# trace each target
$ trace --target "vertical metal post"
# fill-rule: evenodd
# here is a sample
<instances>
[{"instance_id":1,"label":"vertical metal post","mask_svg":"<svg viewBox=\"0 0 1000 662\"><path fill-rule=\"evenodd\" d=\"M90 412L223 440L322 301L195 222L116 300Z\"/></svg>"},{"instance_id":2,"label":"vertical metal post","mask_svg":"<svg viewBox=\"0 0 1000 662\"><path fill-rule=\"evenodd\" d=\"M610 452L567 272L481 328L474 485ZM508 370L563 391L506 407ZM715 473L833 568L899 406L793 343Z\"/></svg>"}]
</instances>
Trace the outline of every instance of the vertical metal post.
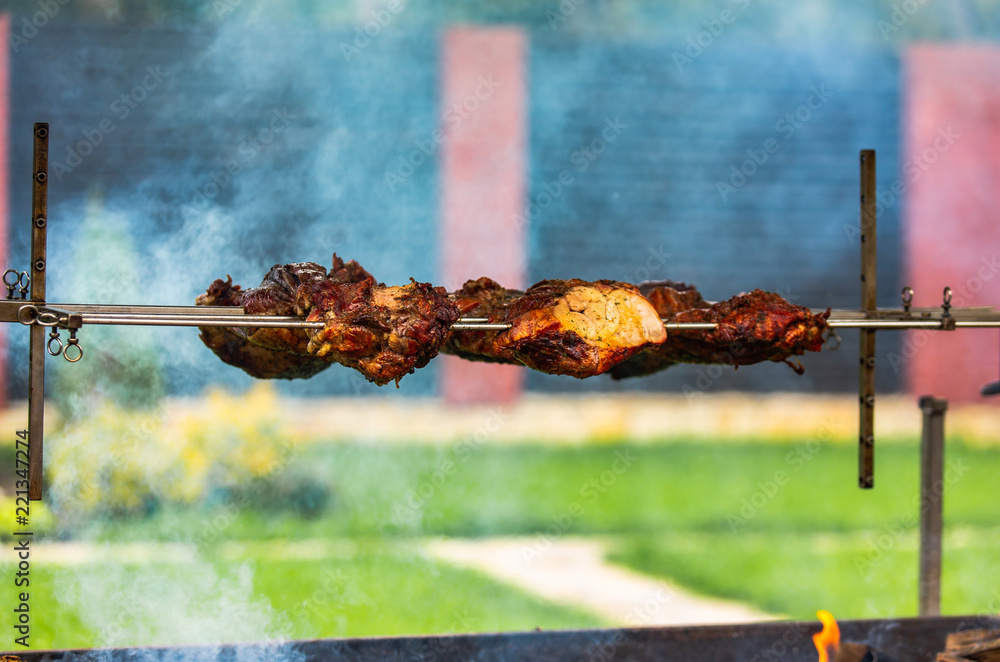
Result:
<instances>
[{"instance_id":1,"label":"vertical metal post","mask_svg":"<svg viewBox=\"0 0 1000 662\"><path fill-rule=\"evenodd\" d=\"M30 299L36 304L45 302L45 283L47 228L48 142L49 132L47 123L35 123L34 128L33 176ZM35 323L30 328L28 397L29 405L29 500L42 500L43 467L44 411L44 388L45 328Z\"/></svg>"},{"instance_id":2,"label":"vertical metal post","mask_svg":"<svg viewBox=\"0 0 1000 662\"><path fill-rule=\"evenodd\" d=\"M862 150L860 154L860 194L861 306L864 312L877 310L877 264L876 159L875 150ZM875 330L863 329L860 333L859 400L859 484L861 488L868 489L874 487L874 418L875 396Z\"/></svg>"},{"instance_id":3,"label":"vertical metal post","mask_svg":"<svg viewBox=\"0 0 1000 662\"><path fill-rule=\"evenodd\" d=\"M947 410L947 400L924 396L918 401L923 413L921 448L920 544L919 561L919 616L935 616L940 614L940 580L941 576L944 474L944 415Z\"/></svg>"}]
</instances>

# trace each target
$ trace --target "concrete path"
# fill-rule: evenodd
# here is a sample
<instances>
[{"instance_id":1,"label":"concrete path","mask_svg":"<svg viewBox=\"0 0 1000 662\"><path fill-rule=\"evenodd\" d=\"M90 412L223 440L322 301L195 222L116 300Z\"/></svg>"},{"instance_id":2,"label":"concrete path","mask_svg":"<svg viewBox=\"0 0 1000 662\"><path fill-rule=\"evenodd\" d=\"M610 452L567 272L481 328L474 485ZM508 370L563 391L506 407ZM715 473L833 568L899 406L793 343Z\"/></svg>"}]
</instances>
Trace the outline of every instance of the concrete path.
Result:
<instances>
[{"instance_id":1,"label":"concrete path","mask_svg":"<svg viewBox=\"0 0 1000 662\"><path fill-rule=\"evenodd\" d=\"M738 603L694 595L667 582L633 572L605 561L606 543L592 539L564 538L551 542L542 550L537 538L504 538L479 540L439 539L428 541L427 548L432 556L454 564L475 569L551 601L581 608L599 615L613 624L629 626L669 626L703 624L728 624L781 619Z\"/></svg>"}]
</instances>

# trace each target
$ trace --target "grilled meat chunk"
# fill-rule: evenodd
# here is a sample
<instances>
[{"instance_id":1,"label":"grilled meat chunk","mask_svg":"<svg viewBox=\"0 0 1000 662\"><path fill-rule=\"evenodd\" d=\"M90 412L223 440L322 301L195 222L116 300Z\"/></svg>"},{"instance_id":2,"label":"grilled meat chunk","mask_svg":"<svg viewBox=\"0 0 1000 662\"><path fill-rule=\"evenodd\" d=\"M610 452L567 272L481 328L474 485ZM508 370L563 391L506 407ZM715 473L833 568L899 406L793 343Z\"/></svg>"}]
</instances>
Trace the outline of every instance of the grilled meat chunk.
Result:
<instances>
[{"instance_id":1,"label":"grilled meat chunk","mask_svg":"<svg viewBox=\"0 0 1000 662\"><path fill-rule=\"evenodd\" d=\"M471 318L486 318L492 323L505 323L507 319L507 310L510 304L523 295L523 291L505 288L488 277L482 277L476 280L468 280L460 290L452 293L448 296L456 305L462 317ZM514 352L497 346L497 335L501 332L494 330L467 330L453 329L441 349L441 353L455 355L467 360L498 363L521 364Z\"/></svg>"},{"instance_id":2,"label":"grilled meat chunk","mask_svg":"<svg viewBox=\"0 0 1000 662\"><path fill-rule=\"evenodd\" d=\"M356 262L345 262L334 254L332 270L310 262L273 266L259 287L243 290L230 279L216 281L197 300L198 305L242 307L247 314L291 316L324 323L321 329L202 327L201 338L222 360L260 378L308 378L336 362L355 369L382 386L426 365L439 351L472 360L524 365L542 372L583 378L609 371L614 379L652 374L677 363L717 363L738 366L769 360L786 362L801 373L801 366L788 361L789 357L820 349L829 311L819 316L774 294L756 290L712 305L693 286L671 281L649 282L636 286L615 281L543 280L525 291L507 289L487 277L467 281L459 291L448 294L441 288L414 281L401 287L380 284ZM506 330L460 330L451 327L462 315L510 325ZM713 322L715 330L680 330L667 335L660 318L673 322Z\"/></svg>"},{"instance_id":3,"label":"grilled meat chunk","mask_svg":"<svg viewBox=\"0 0 1000 662\"><path fill-rule=\"evenodd\" d=\"M309 352L328 361L334 361L358 370L368 379L380 385L399 380L405 375L427 364L438 352L451 326L460 316L459 310L448 297L444 289L415 281L403 286L384 286L370 277L358 283L323 282L313 290L313 308L306 319L313 321L325 321L324 329L310 330Z\"/></svg>"},{"instance_id":4,"label":"grilled meat chunk","mask_svg":"<svg viewBox=\"0 0 1000 662\"><path fill-rule=\"evenodd\" d=\"M464 315L489 318L491 322L502 322L512 325L507 331L453 331L443 351L475 360L521 364L549 374L563 374L583 378L602 373L646 347L662 343L667 336L654 308L633 285L612 281L553 280L541 281L524 292L503 289L487 277L468 282L461 290L451 295Z\"/></svg>"},{"instance_id":5,"label":"grilled meat chunk","mask_svg":"<svg viewBox=\"0 0 1000 662\"><path fill-rule=\"evenodd\" d=\"M613 368L611 374L614 379L649 375L679 363L746 365L766 361L785 362L801 375L804 370L800 363L788 361L789 357L821 349L829 310L816 316L807 308L789 303L779 295L760 290L739 294L724 302L708 304L691 286L669 282L644 284L646 296L657 306L658 313L669 322L715 322L718 326L713 330L672 330L667 341L658 347L646 350Z\"/></svg>"},{"instance_id":6,"label":"grilled meat chunk","mask_svg":"<svg viewBox=\"0 0 1000 662\"><path fill-rule=\"evenodd\" d=\"M327 368L330 364L307 354L266 347L250 341L247 333L255 330L235 327L201 327L200 339L224 362L242 369L253 377L266 379L275 378L293 379L310 377ZM245 294L238 285L233 286L231 276L224 281L220 279L213 282L206 293L199 296L196 301L197 305L214 306L242 306Z\"/></svg>"},{"instance_id":7,"label":"grilled meat chunk","mask_svg":"<svg viewBox=\"0 0 1000 662\"><path fill-rule=\"evenodd\" d=\"M231 277L213 282L206 293L196 298L196 305L215 306L241 306L246 314L293 316L305 317L312 310L312 292L326 282L355 282L371 277L356 261L345 262L334 253L333 266L329 273L323 266L311 262L276 265L269 270L259 287L244 290L232 283ZM202 327L200 336L203 342L225 362L240 368L256 378L308 378L327 368L332 363L308 353L309 337L305 329L237 327Z\"/></svg>"}]
</instances>

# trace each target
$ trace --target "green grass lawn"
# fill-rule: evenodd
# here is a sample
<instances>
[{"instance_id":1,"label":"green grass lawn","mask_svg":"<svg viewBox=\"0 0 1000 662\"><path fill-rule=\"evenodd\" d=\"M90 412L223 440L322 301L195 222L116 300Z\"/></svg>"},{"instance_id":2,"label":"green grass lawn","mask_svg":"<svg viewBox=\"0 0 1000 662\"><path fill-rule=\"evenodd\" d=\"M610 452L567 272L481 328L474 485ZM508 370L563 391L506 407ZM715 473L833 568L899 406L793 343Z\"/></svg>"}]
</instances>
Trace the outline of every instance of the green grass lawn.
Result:
<instances>
[{"instance_id":1,"label":"green grass lawn","mask_svg":"<svg viewBox=\"0 0 1000 662\"><path fill-rule=\"evenodd\" d=\"M292 637L341 636L595 626L596 618L543 603L470 572L450 568L416 554L413 540L426 536L605 535L617 540L611 560L712 595L740 600L792 618L812 618L819 607L843 618L900 616L915 614L918 451L916 442L881 443L876 450L876 489L857 489L856 446L843 440L822 445L805 439L800 443L700 443L482 446L478 448L399 445L319 444L308 447L296 461L311 479L331 488L327 509L311 519L258 502L160 510L147 518L120 523L95 523L68 533L100 541L123 542L140 540L194 542L200 551L201 564L130 564L113 571L112 585L134 586L151 595L203 595L212 612L243 614L241 604L257 604L280 634ZM944 609L948 614L1000 609L1000 570L994 562L1000 542L1000 500L992 497L1000 470L1000 449L975 447L950 439L945 456L950 469L944 502L948 535L945 540ZM37 562L37 641L56 646L94 645L94 623L108 622L94 607L96 594L86 588L111 571L107 565L62 569ZM346 541L352 553L296 561L265 551L274 539ZM155 615L132 623L133 643L167 641ZM343 585L337 597L309 597L331 576ZM186 598L176 597L157 613L184 614ZM218 603L221 583L237 586L239 599ZM242 630L223 626L203 635L238 639ZM183 621L170 626L195 642L201 634ZM225 551L235 544L244 551L234 557ZM241 617L249 623L261 615L254 613Z\"/></svg>"},{"instance_id":2,"label":"green grass lawn","mask_svg":"<svg viewBox=\"0 0 1000 662\"><path fill-rule=\"evenodd\" d=\"M817 445L804 440L801 444L743 443L675 443L656 445L607 444L564 447L537 445L482 447L467 456L448 447L343 444L312 446L299 459L332 488L331 504L321 518L303 519L254 508L170 512L124 527L103 527L99 534L108 539L170 539L174 537L218 539L316 538L354 536L478 536L534 533L557 527L561 533L657 533L681 530L708 531L850 531L880 527L917 513L919 452L915 443L883 443L876 450L876 489L857 489L856 446L846 443ZM947 461L958 477L947 485L944 520L950 525L992 526L1000 523L1000 500L985 498L1000 470L1000 449L972 447L949 441ZM220 513L224 527L211 526Z\"/></svg>"},{"instance_id":3,"label":"green grass lawn","mask_svg":"<svg viewBox=\"0 0 1000 662\"><path fill-rule=\"evenodd\" d=\"M917 615L918 539L912 530L898 536L887 530L828 533L746 533L737 535L689 532L659 536L635 536L616 545L608 558L648 574L667 577L700 592L749 602L763 609L795 619L813 619L819 607L847 619ZM954 530L945 538L942 577L942 614L996 613L1000 608L1000 568L994 563L1000 544L1000 528Z\"/></svg>"},{"instance_id":4,"label":"green grass lawn","mask_svg":"<svg viewBox=\"0 0 1000 662\"><path fill-rule=\"evenodd\" d=\"M314 550L320 558L271 558L284 555L273 546L253 545L171 560L90 563L66 566L45 564L43 554L32 569L32 648L101 647L304 638L526 630L541 626L548 628L581 628L605 625L597 618L579 611L553 605L475 573L427 559L411 545L347 542ZM4 609L3 631L10 632L10 612ZM1 567L6 577L10 564Z\"/></svg>"}]
</instances>

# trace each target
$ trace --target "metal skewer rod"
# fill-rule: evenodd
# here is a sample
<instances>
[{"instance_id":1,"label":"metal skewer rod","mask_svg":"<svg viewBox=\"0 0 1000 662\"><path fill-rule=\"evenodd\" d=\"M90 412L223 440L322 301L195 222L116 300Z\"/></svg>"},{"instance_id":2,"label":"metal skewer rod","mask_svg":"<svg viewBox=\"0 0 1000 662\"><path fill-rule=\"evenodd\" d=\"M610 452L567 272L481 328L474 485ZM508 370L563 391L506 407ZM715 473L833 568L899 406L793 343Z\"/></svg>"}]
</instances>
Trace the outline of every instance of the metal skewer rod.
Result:
<instances>
[{"instance_id":1,"label":"metal skewer rod","mask_svg":"<svg viewBox=\"0 0 1000 662\"><path fill-rule=\"evenodd\" d=\"M26 325L41 321L43 326L75 326L69 321L72 315L76 324L221 327L323 329L324 321L307 321L301 317L245 314L240 307L196 306L145 306L125 305L36 303L0 300L0 321L20 321ZM837 329L944 329L942 308L914 309L907 311L895 309L855 310L833 310L827 322L829 327ZM1000 328L1000 310L986 307L951 308L949 322L964 328ZM457 330L503 330L509 328L508 324L490 322L486 317L463 317L450 327ZM718 325L712 322L675 322L668 318L662 320L667 331L714 330Z\"/></svg>"},{"instance_id":2,"label":"metal skewer rod","mask_svg":"<svg viewBox=\"0 0 1000 662\"><path fill-rule=\"evenodd\" d=\"M84 324L118 325L223 327L262 328L291 328L320 329L326 324L322 320L308 321L294 316L238 315L163 314L159 313L107 314L84 313L79 314ZM941 329L943 325L942 318L884 319L868 319L846 316L842 318L832 318L827 321L829 328L846 329ZM984 314L980 316L956 319L953 324L960 328L1000 328L1000 314ZM489 323L485 318L460 318L451 328L459 330L503 330L511 327L507 323ZM674 322L663 320L666 330L714 330L719 324L711 322Z\"/></svg>"}]
</instances>

